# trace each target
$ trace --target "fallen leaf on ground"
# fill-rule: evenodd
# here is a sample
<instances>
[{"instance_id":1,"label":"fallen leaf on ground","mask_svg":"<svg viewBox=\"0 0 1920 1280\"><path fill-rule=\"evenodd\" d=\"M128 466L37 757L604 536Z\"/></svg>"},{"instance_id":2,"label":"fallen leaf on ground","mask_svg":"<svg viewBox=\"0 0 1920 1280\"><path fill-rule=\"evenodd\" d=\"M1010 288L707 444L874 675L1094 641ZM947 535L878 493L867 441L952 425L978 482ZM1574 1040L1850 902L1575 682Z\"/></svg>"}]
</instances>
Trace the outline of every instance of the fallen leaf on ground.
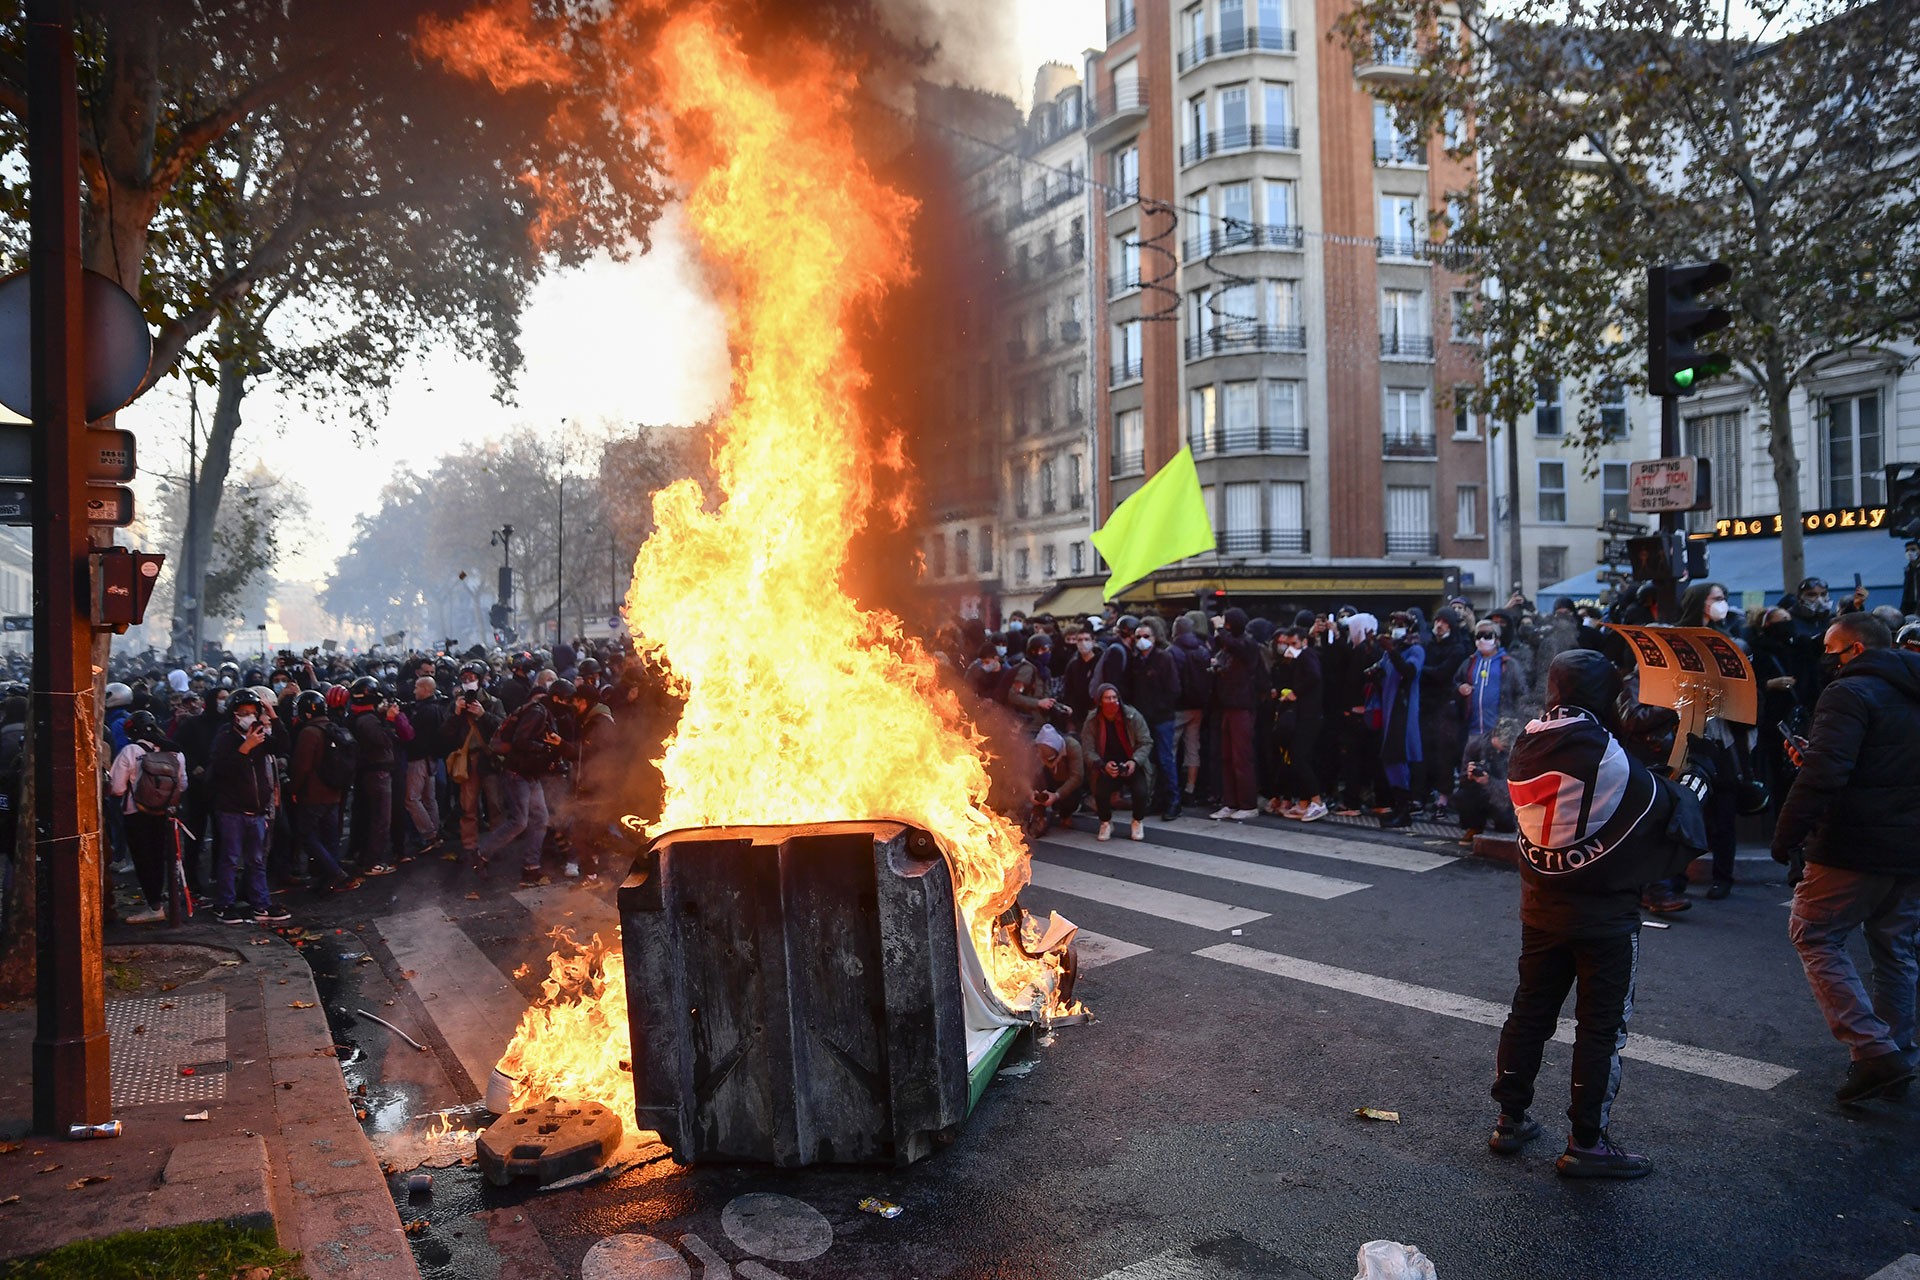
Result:
<instances>
[{"instance_id":1,"label":"fallen leaf on ground","mask_svg":"<svg viewBox=\"0 0 1920 1280\"><path fill-rule=\"evenodd\" d=\"M271 939L264 937L259 937L251 940L249 945L260 946L270 945Z\"/></svg>"},{"instance_id":2,"label":"fallen leaf on ground","mask_svg":"<svg viewBox=\"0 0 1920 1280\"><path fill-rule=\"evenodd\" d=\"M296 1000L289 1003L287 1007L297 1009L310 1009L316 1007L315 1002L309 1002Z\"/></svg>"},{"instance_id":3,"label":"fallen leaf on ground","mask_svg":"<svg viewBox=\"0 0 1920 1280\"><path fill-rule=\"evenodd\" d=\"M401 975L403 979L410 980L414 979L416 976L416 971L408 969L410 970L403 970Z\"/></svg>"},{"instance_id":4,"label":"fallen leaf on ground","mask_svg":"<svg viewBox=\"0 0 1920 1280\"><path fill-rule=\"evenodd\" d=\"M35 1172L42 1175L59 1170L63 1166L59 1163L55 1163L36 1170Z\"/></svg>"},{"instance_id":5,"label":"fallen leaf on ground","mask_svg":"<svg viewBox=\"0 0 1920 1280\"><path fill-rule=\"evenodd\" d=\"M13 1153L21 1149L22 1144L16 1141L14 1142L0 1142L0 1155Z\"/></svg>"},{"instance_id":6,"label":"fallen leaf on ground","mask_svg":"<svg viewBox=\"0 0 1920 1280\"><path fill-rule=\"evenodd\" d=\"M363 954L357 959L356 963L360 965L365 965L374 963L374 958L370 955Z\"/></svg>"},{"instance_id":7,"label":"fallen leaf on ground","mask_svg":"<svg viewBox=\"0 0 1920 1280\"><path fill-rule=\"evenodd\" d=\"M405 1233L410 1234L420 1234L427 1230L429 1224L426 1218L412 1220L405 1224Z\"/></svg>"},{"instance_id":8,"label":"fallen leaf on ground","mask_svg":"<svg viewBox=\"0 0 1920 1280\"><path fill-rule=\"evenodd\" d=\"M70 1191L81 1189L89 1185L102 1183L111 1180L111 1175L95 1175L89 1174L82 1177L68 1184L66 1189Z\"/></svg>"},{"instance_id":9,"label":"fallen leaf on ground","mask_svg":"<svg viewBox=\"0 0 1920 1280\"><path fill-rule=\"evenodd\" d=\"M290 979L282 978L276 981L278 985L287 985Z\"/></svg>"},{"instance_id":10,"label":"fallen leaf on ground","mask_svg":"<svg viewBox=\"0 0 1920 1280\"><path fill-rule=\"evenodd\" d=\"M174 990L178 984L174 983L164 983L160 985L159 990L163 992ZM170 1005L162 1005L163 1009L173 1007Z\"/></svg>"},{"instance_id":11,"label":"fallen leaf on ground","mask_svg":"<svg viewBox=\"0 0 1920 1280\"><path fill-rule=\"evenodd\" d=\"M225 959L217 962L219 967L238 967L242 962L237 959Z\"/></svg>"},{"instance_id":12,"label":"fallen leaf on ground","mask_svg":"<svg viewBox=\"0 0 1920 1280\"><path fill-rule=\"evenodd\" d=\"M513 977L517 979L526 977L531 971L531 965L523 963L513 971Z\"/></svg>"},{"instance_id":13,"label":"fallen leaf on ground","mask_svg":"<svg viewBox=\"0 0 1920 1280\"><path fill-rule=\"evenodd\" d=\"M20 1201L21 1196L17 1194L12 1194L0 1200L0 1206L4 1206L16 1204Z\"/></svg>"},{"instance_id":14,"label":"fallen leaf on ground","mask_svg":"<svg viewBox=\"0 0 1920 1280\"><path fill-rule=\"evenodd\" d=\"M162 1010L171 1010L176 1008L175 1002L168 1001L167 1002L163 1002L158 1006Z\"/></svg>"},{"instance_id":15,"label":"fallen leaf on ground","mask_svg":"<svg viewBox=\"0 0 1920 1280\"><path fill-rule=\"evenodd\" d=\"M289 1090L294 1087L294 1081L281 1081L276 1083L278 1087L284 1090Z\"/></svg>"},{"instance_id":16,"label":"fallen leaf on ground","mask_svg":"<svg viewBox=\"0 0 1920 1280\"><path fill-rule=\"evenodd\" d=\"M144 1024L134 1026L132 1034L137 1035L141 1035L146 1032L146 1028Z\"/></svg>"},{"instance_id":17,"label":"fallen leaf on ground","mask_svg":"<svg viewBox=\"0 0 1920 1280\"><path fill-rule=\"evenodd\" d=\"M481 899L481 895L476 891L472 892L468 892L464 897L468 900L472 900L477 901Z\"/></svg>"},{"instance_id":18,"label":"fallen leaf on ground","mask_svg":"<svg viewBox=\"0 0 1920 1280\"><path fill-rule=\"evenodd\" d=\"M1398 1123L1401 1118L1397 1111L1390 1111L1367 1107L1362 1107L1354 1109L1354 1114L1357 1118Z\"/></svg>"}]
</instances>

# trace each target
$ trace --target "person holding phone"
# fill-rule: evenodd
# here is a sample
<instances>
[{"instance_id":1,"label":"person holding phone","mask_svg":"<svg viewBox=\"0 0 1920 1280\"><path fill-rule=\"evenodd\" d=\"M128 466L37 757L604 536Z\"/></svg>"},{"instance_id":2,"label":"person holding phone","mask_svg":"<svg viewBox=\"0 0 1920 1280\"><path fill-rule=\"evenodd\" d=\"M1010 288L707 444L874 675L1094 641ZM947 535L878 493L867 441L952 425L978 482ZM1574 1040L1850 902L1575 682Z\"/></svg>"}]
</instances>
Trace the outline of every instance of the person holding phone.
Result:
<instances>
[{"instance_id":1,"label":"person holding phone","mask_svg":"<svg viewBox=\"0 0 1920 1280\"><path fill-rule=\"evenodd\" d=\"M289 913L273 904L267 882L265 862L266 837L274 803L274 775L267 743L271 732L259 695L249 688L236 689L228 701L229 721L216 733L210 750L209 769L215 821L220 837L215 849L213 913L222 924L275 923L290 919Z\"/></svg>"}]
</instances>

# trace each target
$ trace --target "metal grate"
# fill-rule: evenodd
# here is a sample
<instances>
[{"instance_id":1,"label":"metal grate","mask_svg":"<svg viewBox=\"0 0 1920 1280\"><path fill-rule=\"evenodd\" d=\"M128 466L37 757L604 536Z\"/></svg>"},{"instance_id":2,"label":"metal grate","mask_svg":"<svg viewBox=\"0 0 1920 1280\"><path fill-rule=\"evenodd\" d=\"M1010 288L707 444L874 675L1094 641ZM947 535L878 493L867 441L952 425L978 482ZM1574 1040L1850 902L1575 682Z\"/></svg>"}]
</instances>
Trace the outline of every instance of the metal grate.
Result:
<instances>
[{"instance_id":1,"label":"metal grate","mask_svg":"<svg viewBox=\"0 0 1920 1280\"><path fill-rule=\"evenodd\" d=\"M197 1102L224 1098L226 1071L212 1068L184 1077L179 1070L184 1065L224 1062L226 1057L225 994L212 994L106 1001L105 1013L110 1053L111 1102L114 1108L164 1102Z\"/></svg>"}]
</instances>

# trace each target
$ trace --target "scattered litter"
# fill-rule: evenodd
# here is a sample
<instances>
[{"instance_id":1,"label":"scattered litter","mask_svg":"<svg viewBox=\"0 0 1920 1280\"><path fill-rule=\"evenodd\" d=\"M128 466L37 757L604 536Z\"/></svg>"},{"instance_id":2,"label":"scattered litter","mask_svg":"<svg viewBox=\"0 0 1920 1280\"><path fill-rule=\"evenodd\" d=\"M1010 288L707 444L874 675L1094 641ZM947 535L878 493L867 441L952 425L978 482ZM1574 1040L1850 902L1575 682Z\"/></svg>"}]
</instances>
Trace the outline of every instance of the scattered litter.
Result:
<instances>
[{"instance_id":1,"label":"scattered litter","mask_svg":"<svg viewBox=\"0 0 1920 1280\"><path fill-rule=\"evenodd\" d=\"M354 1010L358 1014L384 1026L412 1046L416 1051L424 1053L428 1051L427 1047L416 1040L390 1022L362 1008Z\"/></svg>"},{"instance_id":2,"label":"scattered litter","mask_svg":"<svg viewBox=\"0 0 1920 1280\"><path fill-rule=\"evenodd\" d=\"M159 989L163 992L174 990L179 985L176 983L162 983ZM171 1004L161 1006L164 1008L171 1008Z\"/></svg>"},{"instance_id":3,"label":"scattered litter","mask_svg":"<svg viewBox=\"0 0 1920 1280\"><path fill-rule=\"evenodd\" d=\"M410 1195L430 1195L432 1191L433 1179L431 1174L423 1172L414 1172L408 1178L408 1191Z\"/></svg>"},{"instance_id":4,"label":"scattered litter","mask_svg":"<svg viewBox=\"0 0 1920 1280\"><path fill-rule=\"evenodd\" d=\"M54 1163L38 1169L36 1169L36 1174L42 1175L56 1171L64 1167L59 1163Z\"/></svg>"},{"instance_id":5,"label":"scattered litter","mask_svg":"<svg viewBox=\"0 0 1920 1280\"><path fill-rule=\"evenodd\" d=\"M1371 1107L1359 1107L1354 1110L1354 1115L1358 1118L1369 1120L1399 1123L1401 1119L1400 1113Z\"/></svg>"},{"instance_id":6,"label":"scattered litter","mask_svg":"<svg viewBox=\"0 0 1920 1280\"><path fill-rule=\"evenodd\" d=\"M219 967L237 967L243 962L237 959L224 959L217 962Z\"/></svg>"},{"instance_id":7,"label":"scattered litter","mask_svg":"<svg viewBox=\"0 0 1920 1280\"><path fill-rule=\"evenodd\" d=\"M1036 1041L1037 1045L1041 1047L1049 1047L1058 1039L1057 1034L1051 1031L1048 1031L1041 1034Z\"/></svg>"},{"instance_id":8,"label":"scattered litter","mask_svg":"<svg viewBox=\"0 0 1920 1280\"><path fill-rule=\"evenodd\" d=\"M1015 1065L1004 1068L997 1072L998 1076L1004 1078L1021 1078L1027 1076L1034 1069L1035 1061L1030 1059Z\"/></svg>"},{"instance_id":9,"label":"scattered litter","mask_svg":"<svg viewBox=\"0 0 1920 1280\"><path fill-rule=\"evenodd\" d=\"M356 1120L363 1122L368 1118L368 1111L363 1108L355 1108Z\"/></svg>"},{"instance_id":10,"label":"scattered litter","mask_svg":"<svg viewBox=\"0 0 1920 1280\"><path fill-rule=\"evenodd\" d=\"M21 1199L20 1194L12 1194L0 1200L0 1206L7 1206L17 1204Z\"/></svg>"},{"instance_id":11,"label":"scattered litter","mask_svg":"<svg viewBox=\"0 0 1920 1280\"><path fill-rule=\"evenodd\" d=\"M360 952L341 952L339 958L342 960L351 960L358 961L367 958L366 953Z\"/></svg>"},{"instance_id":12,"label":"scattered litter","mask_svg":"<svg viewBox=\"0 0 1920 1280\"><path fill-rule=\"evenodd\" d=\"M191 1066L181 1066L179 1070L180 1075L184 1077L189 1077L195 1075L195 1068Z\"/></svg>"},{"instance_id":13,"label":"scattered litter","mask_svg":"<svg viewBox=\"0 0 1920 1280\"><path fill-rule=\"evenodd\" d=\"M403 970L401 974L402 978L410 981L416 977L416 971L410 970Z\"/></svg>"},{"instance_id":14,"label":"scattered litter","mask_svg":"<svg viewBox=\"0 0 1920 1280\"><path fill-rule=\"evenodd\" d=\"M288 1003L288 1007L295 1009L310 1009L316 1007L315 1003L311 1002L295 1000Z\"/></svg>"},{"instance_id":15,"label":"scattered litter","mask_svg":"<svg viewBox=\"0 0 1920 1280\"><path fill-rule=\"evenodd\" d=\"M68 1191L80 1190L87 1186L102 1183L111 1180L111 1175L88 1174L81 1177L65 1186Z\"/></svg>"},{"instance_id":16,"label":"scattered litter","mask_svg":"<svg viewBox=\"0 0 1920 1280\"><path fill-rule=\"evenodd\" d=\"M1663 930L1669 929L1672 926L1666 922L1650 920L1643 920L1642 922L1645 927Z\"/></svg>"},{"instance_id":17,"label":"scattered litter","mask_svg":"<svg viewBox=\"0 0 1920 1280\"><path fill-rule=\"evenodd\" d=\"M21 1149L22 1143L15 1141L8 1142L0 1142L0 1155L10 1154Z\"/></svg>"},{"instance_id":18,"label":"scattered litter","mask_svg":"<svg viewBox=\"0 0 1920 1280\"><path fill-rule=\"evenodd\" d=\"M1237 928L1232 930L1231 931L1231 936L1243 936L1243 930Z\"/></svg>"},{"instance_id":19,"label":"scattered litter","mask_svg":"<svg viewBox=\"0 0 1920 1280\"><path fill-rule=\"evenodd\" d=\"M267 937L257 937L249 941L249 945L260 946L270 945L271 939Z\"/></svg>"},{"instance_id":20,"label":"scattered litter","mask_svg":"<svg viewBox=\"0 0 1920 1280\"><path fill-rule=\"evenodd\" d=\"M365 965L374 963L374 958L369 954L360 954L356 960L356 964Z\"/></svg>"},{"instance_id":21,"label":"scattered litter","mask_svg":"<svg viewBox=\"0 0 1920 1280\"><path fill-rule=\"evenodd\" d=\"M168 1001L167 1002L163 1002L158 1006L162 1010L171 1010L176 1008L175 1002Z\"/></svg>"},{"instance_id":22,"label":"scattered litter","mask_svg":"<svg viewBox=\"0 0 1920 1280\"><path fill-rule=\"evenodd\" d=\"M903 1211L902 1207L896 1204L870 1196L859 1201L857 1207L862 1211L890 1219L900 1216Z\"/></svg>"},{"instance_id":23,"label":"scattered litter","mask_svg":"<svg viewBox=\"0 0 1920 1280\"><path fill-rule=\"evenodd\" d=\"M468 900L472 900L477 901L481 899L481 895L476 891L472 892L468 892L464 897Z\"/></svg>"},{"instance_id":24,"label":"scattered litter","mask_svg":"<svg viewBox=\"0 0 1920 1280\"><path fill-rule=\"evenodd\" d=\"M289 979L285 978L277 979L277 985L286 985L289 983Z\"/></svg>"},{"instance_id":25,"label":"scattered litter","mask_svg":"<svg viewBox=\"0 0 1920 1280\"><path fill-rule=\"evenodd\" d=\"M1387 1240L1373 1240L1362 1245L1357 1254L1358 1271L1353 1280L1438 1280L1433 1264L1418 1248Z\"/></svg>"},{"instance_id":26,"label":"scattered litter","mask_svg":"<svg viewBox=\"0 0 1920 1280\"><path fill-rule=\"evenodd\" d=\"M405 1234L414 1235L423 1233L429 1228L429 1222L426 1218L411 1220L405 1224Z\"/></svg>"},{"instance_id":27,"label":"scattered litter","mask_svg":"<svg viewBox=\"0 0 1920 1280\"><path fill-rule=\"evenodd\" d=\"M512 976L516 979L523 979L531 973L531 964L523 963L513 971Z\"/></svg>"},{"instance_id":28,"label":"scattered litter","mask_svg":"<svg viewBox=\"0 0 1920 1280\"><path fill-rule=\"evenodd\" d=\"M202 1111L187 1114L182 1117L184 1121L195 1122L204 1122L210 1120L210 1113L207 1109Z\"/></svg>"},{"instance_id":29,"label":"scattered litter","mask_svg":"<svg viewBox=\"0 0 1920 1280\"><path fill-rule=\"evenodd\" d=\"M144 1024L138 1024L133 1029L132 1034L137 1035L145 1034L146 1028Z\"/></svg>"}]
</instances>

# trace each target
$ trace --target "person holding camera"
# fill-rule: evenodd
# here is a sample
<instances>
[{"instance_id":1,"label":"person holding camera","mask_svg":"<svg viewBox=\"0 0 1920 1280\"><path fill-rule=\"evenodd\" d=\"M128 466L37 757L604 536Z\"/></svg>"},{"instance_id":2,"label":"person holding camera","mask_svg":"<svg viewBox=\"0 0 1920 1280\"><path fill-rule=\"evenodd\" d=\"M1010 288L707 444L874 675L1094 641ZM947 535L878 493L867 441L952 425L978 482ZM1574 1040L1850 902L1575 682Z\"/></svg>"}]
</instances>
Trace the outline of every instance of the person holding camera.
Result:
<instances>
[{"instance_id":1,"label":"person holding camera","mask_svg":"<svg viewBox=\"0 0 1920 1280\"><path fill-rule=\"evenodd\" d=\"M349 687L350 731L356 744L355 802L352 825L354 844L361 875L374 876L392 875L391 847L395 766L401 759L402 725L406 741L412 738L411 725L401 716L399 705L387 699L374 676L361 676Z\"/></svg>"},{"instance_id":2,"label":"person holding camera","mask_svg":"<svg viewBox=\"0 0 1920 1280\"><path fill-rule=\"evenodd\" d=\"M413 739L405 745L405 810L417 842L417 853L423 855L437 850L443 843L440 830L440 810L436 786L447 717L447 702L439 696L437 681L429 675L420 675L413 682L413 699L405 712L413 731Z\"/></svg>"},{"instance_id":3,"label":"person holding camera","mask_svg":"<svg viewBox=\"0 0 1920 1280\"><path fill-rule=\"evenodd\" d=\"M449 784L457 790L461 849L476 857L479 849L481 801L488 779L494 777L493 760L486 747L504 720L504 711L497 700L483 690L480 680L485 669L479 663L468 663L459 671L459 687L441 732ZM496 815L504 810L504 802L495 809Z\"/></svg>"},{"instance_id":4,"label":"person holding camera","mask_svg":"<svg viewBox=\"0 0 1920 1280\"><path fill-rule=\"evenodd\" d=\"M1106 842L1111 836L1114 792L1124 787L1130 799L1130 837L1137 842L1144 839L1143 818L1150 800L1152 736L1141 713L1122 702L1118 688L1104 683L1096 690L1097 704L1084 723L1081 734L1083 760L1090 765L1093 796L1100 823L1095 839Z\"/></svg>"},{"instance_id":5,"label":"person holding camera","mask_svg":"<svg viewBox=\"0 0 1920 1280\"><path fill-rule=\"evenodd\" d=\"M505 803L504 817L480 843L476 860L481 870L503 851L518 851L522 883L530 886L548 882L540 867L543 845L550 822L544 784L562 740L549 709L547 686L534 686L526 702L506 717L488 743L489 750L504 763L503 788Z\"/></svg>"},{"instance_id":6,"label":"person holding camera","mask_svg":"<svg viewBox=\"0 0 1920 1280\"><path fill-rule=\"evenodd\" d=\"M289 913L273 904L266 876L266 838L274 804L275 779L268 744L271 733L259 696L249 687L235 690L228 700L229 720L216 734L210 748L208 772L216 828L220 832L214 858L213 912L222 923L275 923L290 919Z\"/></svg>"}]
</instances>

